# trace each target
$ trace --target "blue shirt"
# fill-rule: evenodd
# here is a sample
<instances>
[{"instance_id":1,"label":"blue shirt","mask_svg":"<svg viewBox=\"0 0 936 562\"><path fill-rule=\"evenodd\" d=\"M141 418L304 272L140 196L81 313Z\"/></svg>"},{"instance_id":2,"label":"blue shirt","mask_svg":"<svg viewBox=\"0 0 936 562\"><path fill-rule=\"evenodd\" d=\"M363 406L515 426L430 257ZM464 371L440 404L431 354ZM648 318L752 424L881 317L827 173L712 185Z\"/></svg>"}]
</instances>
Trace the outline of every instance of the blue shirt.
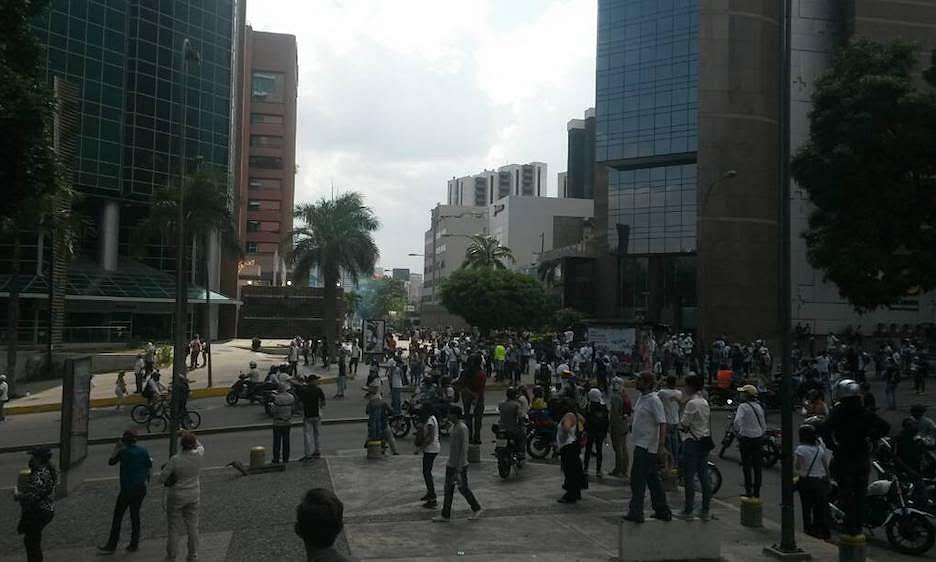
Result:
<instances>
[{"instance_id":1,"label":"blue shirt","mask_svg":"<svg viewBox=\"0 0 936 562\"><path fill-rule=\"evenodd\" d=\"M115 457L116 461L120 463L120 485L121 491L130 492L139 491L145 489L150 477L152 462L148 451L144 448L134 444L120 449Z\"/></svg>"}]
</instances>

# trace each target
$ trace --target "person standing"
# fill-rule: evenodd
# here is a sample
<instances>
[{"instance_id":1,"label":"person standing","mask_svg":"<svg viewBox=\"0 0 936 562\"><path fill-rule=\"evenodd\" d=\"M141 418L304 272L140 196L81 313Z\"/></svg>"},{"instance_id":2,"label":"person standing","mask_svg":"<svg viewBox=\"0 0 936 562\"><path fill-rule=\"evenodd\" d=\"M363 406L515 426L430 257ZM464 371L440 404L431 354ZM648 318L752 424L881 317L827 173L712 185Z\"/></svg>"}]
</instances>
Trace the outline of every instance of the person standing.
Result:
<instances>
[{"instance_id":1,"label":"person standing","mask_svg":"<svg viewBox=\"0 0 936 562\"><path fill-rule=\"evenodd\" d=\"M142 353L138 353L136 361L134 365L135 387L135 394L142 394L144 382L144 377L146 369L146 364Z\"/></svg>"},{"instance_id":2,"label":"person standing","mask_svg":"<svg viewBox=\"0 0 936 562\"><path fill-rule=\"evenodd\" d=\"M752 385L745 385L738 389L741 402L736 411L733 423L733 429L738 438L744 482L745 496L753 498L759 498L762 479L762 446L766 428L765 415L762 407L757 401L758 389Z\"/></svg>"},{"instance_id":3,"label":"person standing","mask_svg":"<svg viewBox=\"0 0 936 562\"><path fill-rule=\"evenodd\" d=\"M209 348L209 343L206 337L200 337L199 340L201 356L202 356L202 366L207 366L208 362Z\"/></svg>"},{"instance_id":4,"label":"person standing","mask_svg":"<svg viewBox=\"0 0 936 562\"><path fill-rule=\"evenodd\" d=\"M481 428L484 409L485 388L487 376L482 368L482 359L480 354L472 354L467 361L466 367L462 374L460 385L464 410L469 430L469 436L471 444L481 444Z\"/></svg>"},{"instance_id":5,"label":"person standing","mask_svg":"<svg viewBox=\"0 0 936 562\"><path fill-rule=\"evenodd\" d=\"M129 507L131 523L131 539L126 551L134 552L138 550L141 530L140 510L146 495L152 467L152 460L148 451L137 444L137 436L133 431L127 430L116 444L107 464L112 466L120 463L120 488L114 510L109 538L105 545L97 547L101 554L110 554L115 553L119 539L123 516Z\"/></svg>"},{"instance_id":6,"label":"person standing","mask_svg":"<svg viewBox=\"0 0 936 562\"><path fill-rule=\"evenodd\" d=\"M826 423L825 433L831 437L828 443L834 454L830 469L831 476L838 483L842 509L845 514L845 533L851 535L863 534L864 503L871 466L870 461L871 444L890 432L890 425L874 413L866 409L862 404L859 385L851 379L842 379L837 385L837 394L839 401L833 408Z\"/></svg>"},{"instance_id":7,"label":"person standing","mask_svg":"<svg viewBox=\"0 0 936 562\"><path fill-rule=\"evenodd\" d=\"M644 520L644 498L648 487L650 491L651 501L654 512L651 517L664 521L670 521L672 517L660 479L657 464L658 455L665 453L666 428L666 418L662 402L654 391L655 379L653 372L645 371L639 375L636 385L641 395L634 406L632 430L633 434L633 458L631 472L631 487L632 495L627 513L621 519L641 524Z\"/></svg>"},{"instance_id":8,"label":"person standing","mask_svg":"<svg viewBox=\"0 0 936 562\"><path fill-rule=\"evenodd\" d=\"M156 350L155 345L151 342L147 342L147 343L144 349L144 365L147 371L152 371L155 366Z\"/></svg>"},{"instance_id":9,"label":"person standing","mask_svg":"<svg viewBox=\"0 0 936 562\"><path fill-rule=\"evenodd\" d=\"M198 334L195 334L194 338L190 341L189 346L190 361L189 370L195 370L198 366L198 359L201 348L200 338Z\"/></svg>"},{"instance_id":10,"label":"person standing","mask_svg":"<svg viewBox=\"0 0 936 562\"><path fill-rule=\"evenodd\" d=\"M794 451L794 464L798 479L796 487L801 497L803 525L804 532L809 535L827 541L831 535L828 523L830 519L828 503L830 453L819 443L816 428L808 423L799 427L799 444Z\"/></svg>"},{"instance_id":11,"label":"person standing","mask_svg":"<svg viewBox=\"0 0 936 562\"><path fill-rule=\"evenodd\" d=\"M0 375L0 422L5 422L5 415L4 411L5 405L9 400L9 387L6 375Z\"/></svg>"},{"instance_id":12,"label":"person standing","mask_svg":"<svg viewBox=\"0 0 936 562\"><path fill-rule=\"evenodd\" d=\"M289 375L296 378L298 371L298 366L299 350L296 341L292 340L289 345L287 353L287 359L289 366Z\"/></svg>"},{"instance_id":13,"label":"person standing","mask_svg":"<svg viewBox=\"0 0 936 562\"><path fill-rule=\"evenodd\" d=\"M115 410L120 413L122 406L122 402L128 391L125 379L125 372L120 371L115 382L114 393L115 391L116 405ZM2 412L0 412L0 418L2 418Z\"/></svg>"},{"instance_id":14,"label":"person standing","mask_svg":"<svg viewBox=\"0 0 936 562\"><path fill-rule=\"evenodd\" d=\"M403 363L401 357L395 357L389 364L389 380L392 410L394 415L400 415L402 403L402 392L404 384L402 371Z\"/></svg>"},{"instance_id":15,"label":"person standing","mask_svg":"<svg viewBox=\"0 0 936 562\"><path fill-rule=\"evenodd\" d=\"M424 479L426 487L426 493L420 500L424 502L423 507L433 509L438 506L432 471L435 459L441 450L439 435L439 425L437 419L432 413L431 406L425 405L422 409L421 413L425 419L423 427L423 434L424 444L423 448L422 469Z\"/></svg>"},{"instance_id":16,"label":"person standing","mask_svg":"<svg viewBox=\"0 0 936 562\"><path fill-rule=\"evenodd\" d=\"M352 378L356 375L361 353L360 347L358 344L357 338L352 342L349 363L349 368Z\"/></svg>"},{"instance_id":17,"label":"person standing","mask_svg":"<svg viewBox=\"0 0 936 562\"><path fill-rule=\"evenodd\" d=\"M615 456L615 465L610 475L629 479L629 456L627 446L627 435L629 430L632 407L630 400L623 387L624 381L619 377L612 377L610 385L611 390L609 414L610 418L610 433L611 443Z\"/></svg>"},{"instance_id":18,"label":"person standing","mask_svg":"<svg viewBox=\"0 0 936 562\"><path fill-rule=\"evenodd\" d=\"M279 464L281 459L283 464L288 464L290 455L290 439L291 421L295 399L283 382L279 384L273 400L273 464Z\"/></svg>"},{"instance_id":19,"label":"person standing","mask_svg":"<svg viewBox=\"0 0 936 562\"><path fill-rule=\"evenodd\" d=\"M175 560L178 553L178 542L184 524L187 535L187 560L196 560L198 556L199 536L200 474L203 465L204 449L193 433L183 432L180 438L181 451L170 458L157 477L166 487L167 541L167 550L166 561Z\"/></svg>"},{"instance_id":20,"label":"person standing","mask_svg":"<svg viewBox=\"0 0 936 562\"><path fill-rule=\"evenodd\" d=\"M57 482L57 472L50 462L52 454L47 447L37 447L28 452L30 473L22 488L18 486L14 487L13 497L21 506L21 516L16 532L22 535L27 558L27 562L42 562L43 558L41 543L43 530L54 518L54 492Z\"/></svg>"},{"instance_id":21,"label":"person standing","mask_svg":"<svg viewBox=\"0 0 936 562\"><path fill-rule=\"evenodd\" d=\"M556 447L559 453L562 473L564 477L563 486L565 494L556 501L560 503L574 503L581 499L581 490L585 488L587 484L586 478L581 459L581 449L579 437L579 417L575 412L569 411L564 414L557 427L556 440Z\"/></svg>"},{"instance_id":22,"label":"person standing","mask_svg":"<svg viewBox=\"0 0 936 562\"><path fill-rule=\"evenodd\" d=\"M304 455L301 462L308 462L321 456L320 449L320 432L321 424L320 409L325 407L325 394L316 382L319 377L315 375L309 375L306 379L307 383L298 387L298 395L303 407L303 421Z\"/></svg>"},{"instance_id":23,"label":"person standing","mask_svg":"<svg viewBox=\"0 0 936 562\"><path fill-rule=\"evenodd\" d=\"M344 398L347 387L347 368L346 359L347 355L345 350L342 347L339 351L338 360L338 374L336 384L336 391L335 398Z\"/></svg>"},{"instance_id":24,"label":"person standing","mask_svg":"<svg viewBox=\"0 0 936 562\"><path fill-rule=\"evenodd\" d=\"M308 339L303 340L301 349L304 362L304 366L309 366L309 361L310 343Z\"/></svg>"},{"instance_id":25,"label":"person standing","mask_svg":"<svg viewBox=\"0 0 936 562\"><path fill-rule=\"evenodd\" d=\"M585 424L586 446L583 469L585 474L587 475L590 458L594 449L596 467L596 478L602 478L602 470L603 448L610 424L608 408L604 403L601 391L597 388L593 388L588 391L588 407L585 414Z\"/></svg>"},{"instance_id":26,"label":"person standing","mask_svg":"<svg viewBox=\"0 0 936 562\"><path fill-rule=\"evenodd\" d=\"M323 336L321 343L320 350L320 354L322 361L322 367L328 370L329 362L329 343L326 337Z\"/></svg>"},{"instance_id":27,"label":"person standing","mask_svg":"<svg viewBox=\"0 0 936 562\"><path fill-rule=\"evenodd\" d=\"M659 390L657 393L663 405L666 417L667 429L667 437L666 446L671 456L674 463L680 457L679 452L680 438L679 433L680 415L679 411L683 396L682 392L676 388L677 377L673 375L668 375L665 381L665 388Z\"/></svg>"},{"instance_id":28,"label":"person standing","mask_svg":"<svg viewBox=\"0 0 936 562\"><path fill-rule=\"evenodd\" d=\"M454 491L457 483L459 492L469 504L472 512L468 519L475 520L479 518L483 510L470 488L468 478L468 465L467 452L469 431L462 418L463 414L461 406L450 405L448 412L449 421L452 425L450 436L450 443L449 456L446 467L443 508L441 515L432 518L433 522L450 522Z\"/></svg>"},{"instance_id":29,"label":"person standing","mask_svg":"<svg viewBox=\"0 0 936 562\"><path fill-rule=\"evenodd\" d=\"M690 397L683 411L678 427L688 435L682 445L682 468L685 485L685 501L681 518L688 520L694 519L695 486L697 476L702 489L702 503L699 518L706 521L711 519L710 506L712 492L708 475L707 459L712 443L711 438L710 407L703 393L703 382L700 376L694 373L685 378L686 395Z\"/></svg>"},{"instance_id":30,"label":"person standing","mask_svg":"<svg viewBox=\"0 0 936 562\"><path fill-rule=\"evenodd\" d=\"M901 378L900 372L900 368L897 362L889 360L884 374L885 388L885 397L887 404L887 409L893 411L897 409L896 400L896 391Z\"/></svg>"}]
</instances>

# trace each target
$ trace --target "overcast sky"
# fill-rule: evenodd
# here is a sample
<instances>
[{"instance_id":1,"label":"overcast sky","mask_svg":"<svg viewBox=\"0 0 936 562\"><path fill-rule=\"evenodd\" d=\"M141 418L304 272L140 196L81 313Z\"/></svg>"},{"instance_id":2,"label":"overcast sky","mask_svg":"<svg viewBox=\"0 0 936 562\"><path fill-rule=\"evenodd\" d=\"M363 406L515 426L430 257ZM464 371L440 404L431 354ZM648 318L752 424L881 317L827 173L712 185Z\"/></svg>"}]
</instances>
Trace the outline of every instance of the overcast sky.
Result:
<instances>
[{"instance_id":1,"label":"overcast sky","mask_svg":"<svg viewBox=\"0 0 936 562\"><path fill-rule=\"evenodd\" d=\"M422 273L422 258L407 257L410 252L422 253L424 231L428 228L429 210L444 199L447 179L510 163L545 161L548 165L548 192L555 197L558 173L566 168L566 123L594 105L596 26L596 0L248 0L247 19L255 30L295 34L298 40L299 75L296 202L313 201L336 190L360 190L383 224L377 236L383 268L406 267Z\"/></svg>"}]
</instances>

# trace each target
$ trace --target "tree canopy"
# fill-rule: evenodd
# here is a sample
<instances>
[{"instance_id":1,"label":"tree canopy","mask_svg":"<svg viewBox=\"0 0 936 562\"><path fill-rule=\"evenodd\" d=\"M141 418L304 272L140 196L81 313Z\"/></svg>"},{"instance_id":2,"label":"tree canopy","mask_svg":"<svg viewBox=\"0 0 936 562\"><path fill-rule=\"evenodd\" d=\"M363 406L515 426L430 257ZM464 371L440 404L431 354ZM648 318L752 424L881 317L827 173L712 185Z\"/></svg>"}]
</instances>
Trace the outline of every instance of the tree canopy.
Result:
<instances>
[{"instance_id":1,"label":"tree canopy","mask_svg":"<svg viewBox=\"0 0 936 562\"><path fill-rule=\"evenodd\" d=\"M540 329L549 319L551 307L542 285L530 276L504 269L463 269L455 271L443 281L440 291L441 301L447 310L462 317L467 322L485 332L495 329Z\"/></svg>"},{"instance_id":2,"label":"tree canopy","mask_svg":"<svg viewBox=\"0 0 936 562\"><path fill-rule=\"evenodd\" d=\"M507 264L511 264L516 261L510 249L501 245L496 237L489 235L470 235L471 245L466 249L465 258L461 268L486 268L505 269Z\"/></svg>"},{"instance_id":3,"label":"tree canopy","mask_svg":"<svg viewBox=\"0 0 936 562\"><path fill-rule=\"evenodd\" d=\"M860 311L896 304L904 297L936 288L936 105L934 94L920 85L915 48L901 42L882 44L861 38L846 45L817 84L813 99L808 142L798 150L792 161L793 176L815 205L805 235L809 262L823 273L826 280L836 284L841 295Z\"/></svg>"},{"instance_id":4,"label":"tree canopy","mask_svg":"<svg viewBox=\"0 0 936 562\"><path fill-rule=\"evenodd\" d=\"M390 315L391 311L400 314L404 313L407 302L407 294L403 281L388 277L371 280L364 284L362 288L362 298L359 308L362 317L369 319L385 319Z\"/></svg>"}]
</instances>

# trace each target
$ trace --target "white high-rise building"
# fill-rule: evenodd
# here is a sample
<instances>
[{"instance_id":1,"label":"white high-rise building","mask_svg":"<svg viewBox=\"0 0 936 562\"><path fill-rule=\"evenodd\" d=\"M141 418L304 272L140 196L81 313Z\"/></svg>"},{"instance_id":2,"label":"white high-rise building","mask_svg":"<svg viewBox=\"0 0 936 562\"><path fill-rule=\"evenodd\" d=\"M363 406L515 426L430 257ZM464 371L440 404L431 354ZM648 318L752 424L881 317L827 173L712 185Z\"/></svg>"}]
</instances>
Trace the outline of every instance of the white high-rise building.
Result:
<instances>
[{"instance_id":1,"label":"white high-rise building","mask_svg":"<svg viewBox=\"0 0 936 562\"><path fill-rule=\"evenodd\" d=\"M547 196L547 165L542 162L533 162L525 164L509 164L494 170L485 170L477 174L452 179L448 181L447 192L447 204L459 206L487 206L502 198L510 196L526 196L543 197Z\"/></svg>"}]
</instances>

